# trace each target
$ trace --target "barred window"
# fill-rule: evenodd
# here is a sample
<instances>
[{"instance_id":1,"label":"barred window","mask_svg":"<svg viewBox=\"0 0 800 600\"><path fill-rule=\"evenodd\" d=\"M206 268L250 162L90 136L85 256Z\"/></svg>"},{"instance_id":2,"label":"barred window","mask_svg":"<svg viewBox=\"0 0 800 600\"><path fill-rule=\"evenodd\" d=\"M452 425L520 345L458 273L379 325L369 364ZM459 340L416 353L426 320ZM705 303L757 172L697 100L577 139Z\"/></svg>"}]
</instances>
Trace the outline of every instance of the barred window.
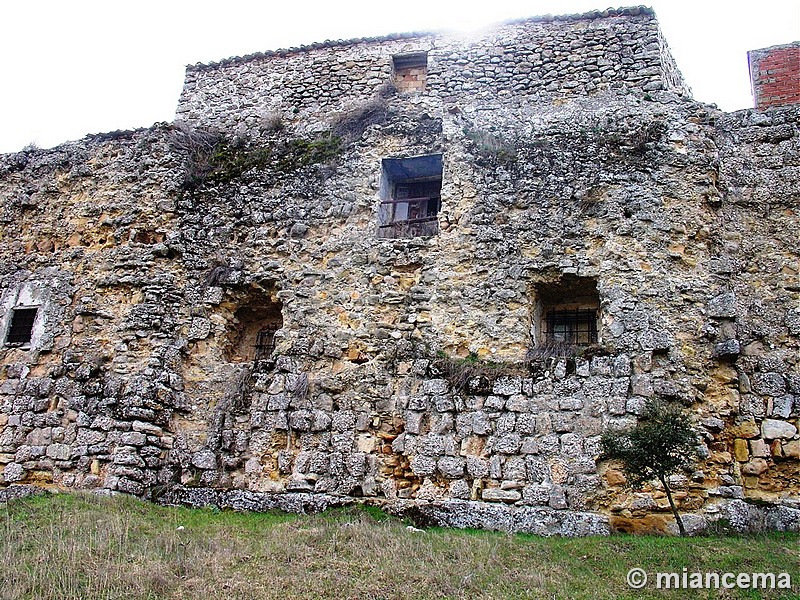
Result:
<instances>
[{"instance_id":1,"label":"barred window","mask_svg":"<svg viewBox=\"0 0 800 600\"><path fill-rule=\"evenodd\" d=\"M23 345L28 344L32 341L33 328L38 311L38 307L27 307L25 308L14 308L12 312L5 343L8 345Z\"/></svg>"},{"instance_id":2,"label":"barred window","mask_svg":"<svg viewBox=\"0 0 800 600\"><path fill-rule=\"evenodd\" d=\"M583 345L597 343L598 339L597 330L597 310L590 308L583 309L575 308L576 309L549 310L546 314L544 332L546 340L553 343L572 345Z\"/></svg>"},{"instance_id":3,"label":"barred window","mask_svg":"<svg viewBox=\"0 0 800 600\"><path fill-rule=\"evenodd\" d=\"M281 323L275 322L268 323L261 329L257 332L255 347L255 361L260 361L269 359L274 351L275 347L275 334L281 327Z\"/></svg>"},{"instance_id":4,"label":"barred window","mask_svg":"<svg viewBox=\"0 0 800 600\"><path fill-rule=\"evenodd\" d=\"M227 360L238 363L249 362L266 365L273 354L278 340L278 332L283 328L282 305L272 290L253 287L248 293L234 298L239 304L230 321L227 346L225 352Z\"/></svg>"},{"instance_id":5,"label":"barred window","mask_svg":"<svg viewBox=\"0 0 800 600\"><path fill-rule=\"evenodd\" d=\"M569 274L562 274L559 279L546 281L535 285L532 291L533 298L531 327L532 347L537 348L560 348L565 349L576 346L596 344L600 341L599 325L600 321L600 302L596 279Z\"/></svg>"}]
</instances>

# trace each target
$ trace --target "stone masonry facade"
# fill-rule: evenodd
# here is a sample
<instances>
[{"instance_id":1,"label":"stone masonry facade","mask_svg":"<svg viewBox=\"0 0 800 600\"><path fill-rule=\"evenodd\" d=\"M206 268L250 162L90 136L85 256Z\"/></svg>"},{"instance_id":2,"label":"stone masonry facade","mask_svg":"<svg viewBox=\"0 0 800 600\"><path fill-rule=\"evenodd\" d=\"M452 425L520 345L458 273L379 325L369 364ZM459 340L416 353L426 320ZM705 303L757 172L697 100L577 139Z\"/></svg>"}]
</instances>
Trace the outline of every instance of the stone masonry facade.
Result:
<instances>
[{"instance_id":1,"label":"stone masonry facade","mask_svg":"<svg viewBox=\"0 0 800 600\"><path fill-rule=\"evenodd\" d=\"M674 529L661 486L629 490L619 466L600 459L600 435L609 428L633 425L649 398L683 404L696 421L699 456L693 469L671 479L688 528L697 532L722 519L736 529L797 529L800 522L800 249L797 245L800 151L799 106L725 113L692 100L649 8L635 8L509 22L475 36L427 33L319 44L188 67L175 121L146 129L92 136L54 148L0 155L0 329L0 481L5 485L115 490L163 502L254 509L316 510L350 502L370 502L429 523L569 535Z\"/></svg>"}]
</instances>

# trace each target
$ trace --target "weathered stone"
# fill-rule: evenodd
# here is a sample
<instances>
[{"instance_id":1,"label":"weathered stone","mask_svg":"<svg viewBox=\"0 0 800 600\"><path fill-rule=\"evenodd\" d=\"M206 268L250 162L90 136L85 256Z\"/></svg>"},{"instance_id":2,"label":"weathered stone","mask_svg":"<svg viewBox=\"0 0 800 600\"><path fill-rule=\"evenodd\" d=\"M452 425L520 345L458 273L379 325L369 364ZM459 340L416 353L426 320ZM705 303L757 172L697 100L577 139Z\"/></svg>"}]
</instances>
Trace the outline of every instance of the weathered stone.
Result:
<instances>
[{"instance_id":1,"label":"weathered stone","mask_svg":"<svg viewBox=\"0 0 800 600\"><path fill-rule=\"evenodd\" d=\"M567 505L565 493L562 487L558 486L552 486L550 490L550 495L548 503L551 508L559 510L566 509Z\"/></svg>"},{"instance_id":2,"label":"weathered stone","mask_svg":"<svg viewBox=\"0 0 800 600\"><path fill-rule=\"evenodd\" d=\"M709 316L713 318L736 318L736 297L734 293L730 292L713 297L709 300L707 308Z\"/></svg>"},{"instance_id":3,"label":"weathered stone","mask_svg":"<svg viewBox=\"0 0 800 600\"><path fill-rule=\"evenodd\" d=\"M761 432L763 437L767 439L776 439L778 438L787 439L791 438L797 434L797 428L789 422L770 419L765 419L761 425Z\"/></svg>"},{"instance_id":4,"label":"weathered stone","mask_svg":"<svg viewBox=\"0 0 800 600\"><path fill-rule=\"evenodd\" d=\"M6 482L32 471L63 486L95 486L143 495L174 479L199 488L174 492L174 498L208 505L313 510L384 491L389 509L416 510L437 522L548 534L608 533L608 518L567 510L588 506L619 519L626 509L623 474L598 459L603 431L635 424L650 397L681 401L705 419L693 479L671 478L680 501L700 515L720 502L745 496L791 499L799 492L789 473L796 453L798 311L789 301L798 217L791 211L800 182L791 161L800 153L796 106L730 114L692 101L648 8L502 24L465 44L438 33L332 43L189 67L175 122L122 134L93 136L55 148L0 156L4 275L0 295L6 335L15 311L38 307L29 349L7 348L0 384L0 458ZM407 74L391 56L427 47L431 63ZM413 202L429 219L405 223L409 208L392 195L407 192L438 199ZM635 504L637 512L667 514L659 490ZM559 343L576 325L583 346ZM204 164L197 145L224 159Z\"/></svg>"},{"instance_id":5,"label":"weathered stone","mask_svg":"<svg viewBox=\"0 0 800 600\"><path fill-rule=\"evenodd\" d=\"M440 395L447 394L449 387L447 380L443 379L430 379L423 382L423 392L427 394L436 395Z\"/></svg>"},{"instance_id":6,"label":"weathered stone","mask_svg":"<svg viewBox=\"0 0 800 600\"><path fill-rule=\"evenodd\" d=\"M468 484L462 479L457 479L450 483L449 490L450 496L451 498L469 500L470 498L470 489Z\"/></svg>"},{"instance_id":7,"label":"weathered stone","mask_svg":"<svg viewBox=\"0 0 800 600\"><path fill-rule=\"evenodd\" d=\"M716 417L707 417L701 421L702 425L708 429L712 431L721 431L724 427L724 421Z\"/></svg>"},{"instance_id":8,"label":"weathered stone","mask_svg":"<svg viewBox=\"0 0 800 600\"><path fill-rule=\"evenodd\" d=\"M522 379L519 377L501 377L493 384L492 393L497 395L512 396L520 393L522 388Z\"/></svg>"},{"instance_id":9,"label":"weathered stone","mask_svg":"<svg viewBox=\"0 0 800 600\"><path fill-rule=\"evenodd\" d=\"M67 460L71 457L72 450L70 446L65 444L52 444L47 447L46 455L50 458L57 460Z\"/></svg>"},{"instance_id":10,"label":"weathered stone","mask_svg":"<svg viewBox=\"0 0 800 600\"><path fill-rule=\"evenodd\" d=\"M13 463L6 464L3 473L3 478L6 483L13 483L21 481L24 479L24 470L23 466L17 463Z\"/></svg>"},{"instance_id":11,"label":"weathered stone","mask_svg":"<svg viewBox=\"0 0 800 600\"><path fill-rule=\"evenodd\" d=\"M756 422L752 419L744 419L737 422L731 430L732 433L738 437L747 438L754 438L759 436L761 432L760 428Z\"/></svg>"},{"instance_id":12,"label":"weathered stone","mask_svg":"<svg viewBox=\"0 0 800 600\"><path fill-rule=\"evenodd\" d=\"M795 396L787 395L774 398L771 416L788 419L792 413L793 407L795 403Z\"/></svg>"},{"instance_id":13,"label":"weathered stone","mask_svg":"<svg viewBox=\"0 0 800 600\"><path fill-rule=\"evenodd\" d=\"M783 443L783 453L785 457L790 458L796 459L800 459L800 440L792 440Z\"/></svg>"},{"instance_id":14,"label":"weathered stone","mask_svg":"<svg viewBox=\"0 0 800 600\"><path fill-rule=\"evenodd\" d=\"M747 463L742 465L741 470L743 474L750 475L759 475L765 471L769 468L769 463L765 459L759 458L754 458Z\"/></svg>"},{"instance_id":15,"label":"weathered stone","mask_svg":"<svg viewBox=\"0 0 800 600\"><path fill-rule=\"evenodd\" d=\"M737 461L741 462L745 462L749 459L749 455L748 446L747 440L740 438L734 439L734 456Z\"/></svg>"},{"instance_id":16,"label":"weathered stone","mask_svg":"<svg viewBox=\"0 0 800 600\"><path fill-rule=\"evenodd\" d=\"M785 392L785 383L782 375L778 373L769 372L767 373L755 373L751 379L753 389L759 394L770 396L782 396Z\"/></svg>"},{"instance_id":17,"label":"weathered stone","mask_svg":"<svg viewBox=\"0 0 800 600\"><path fill-rule=\"evenodd\" d=\"M504 490L496 488L483 489L482 498L484 501L495 502L515 502L521 499L521 492L514 490Z\"/></svg>"},{"instance_id":18,"label":"weathered stone","mask_svg":"<svg viewBox=\"0 0 800 600\"><path fill-rule=\"evenodd\" d=\"M738 340L734 339L730 339L715 344L713 354L717 357L736 357L740 352L740 344Z\"/></svg>"},{"instance_id":19,"label":"weathered stone","mask_svg":"<svg viewBox=\"0 0 800 600\"><path fill-rule=\"evenodd\" d=\"M515 454L519 451L521 444L521 439L519 435L514 433L493 437L490 441L490 445L495 452L503 454Z\"/></svg>"},{"instance_id":20,"label":"weathered stone","mask_svg":"<svg viewBox=\"0 0 800 600\"><path fill-rule=\"evenodd\" d=\"M770 456L770 451L769 446L764 440L760 439L750 440L750 450L753 456L761 458L766 458Z\"/></svg>"},{"instance_id":21,"label":"weathered stone","mask_svg":"<svg viewBox=\"0 0 800 600\"><path fill-rule=\"evenodd\" d=\"M204 450L194 454L191 461L193 465L201 469L215 469L217 466L217 460L215 454L209 450Z\"/></svg>"},{"instance_id":22,"label":"weathered stone","mask_svg":"<svg viewBox=\"0 0 800 600\"><path fill-rule=\"evenodd\" d=\"M414 474L418 476L426 476L433 475L436 471L437 463L436 459L428 456L416 455L411 459L411 468Z\"/></svg>"},{"instance_id":23,"label":"weathered stone","mask_svg":"<svg viewBox=\"0 0 800 600\"><path fill-rule=\"evenodd\" d=\"M488 476L489 472L489 466L487 461L483 459L472 456L466 456L466 466L469 476L475 478L482 478Z\"/></svg>"},{"instance_id":24,"label":"weathered stone","mask_svg":"<svg viewBox=\"0 0 800 600\"><path fill-rule=\"evenodd\" d=\"M458 457L444 457L438 460L437 466L440 473L446 477L452 479L463 478L465 466L465 459Z\"/></svg>"},{"instance_id":25,"label":"weathered stone","mask_svg":"<svg viewBox=\"0 0 800 600\"><path fill-rule=\"evenodd\" d=\"M140 446L144 446L147 442L147 436L140 432L133 431L131 432L127 432L122 434L120 438L120 442L127 445Z\"/></svg>"}]
</instances>

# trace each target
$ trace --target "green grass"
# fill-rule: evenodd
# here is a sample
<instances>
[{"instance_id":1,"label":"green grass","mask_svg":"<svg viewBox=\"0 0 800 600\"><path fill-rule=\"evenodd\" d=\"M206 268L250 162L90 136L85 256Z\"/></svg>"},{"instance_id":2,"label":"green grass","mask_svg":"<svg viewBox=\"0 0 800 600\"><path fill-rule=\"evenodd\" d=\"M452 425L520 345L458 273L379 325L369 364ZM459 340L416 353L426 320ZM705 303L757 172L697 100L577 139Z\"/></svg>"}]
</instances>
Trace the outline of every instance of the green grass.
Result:
<instances>
[{"instance_id":1,"label":"green grass","mask_svg":"<svg viewBox=\"0 0 800 600\"><path fill-rule=\"evenodd\" d=\"M222 511L160 507L127 497L106 498L88 495L59 494L22 499L1 506L0 598L71 599L201 598L205 599L296 598L728 598L800 598L800 536L787 534L684 539L664 537L550 538L469 530L431 529L421 533L407 530L405 523L373 509L337 509L319 515L251 514ZM631 567L640 567L651 574L658 571L777 572L791 573L795 591L693 590L655 590L651 584L641 593L625 586L625 575Z\"/></svg>"}]
</instances>

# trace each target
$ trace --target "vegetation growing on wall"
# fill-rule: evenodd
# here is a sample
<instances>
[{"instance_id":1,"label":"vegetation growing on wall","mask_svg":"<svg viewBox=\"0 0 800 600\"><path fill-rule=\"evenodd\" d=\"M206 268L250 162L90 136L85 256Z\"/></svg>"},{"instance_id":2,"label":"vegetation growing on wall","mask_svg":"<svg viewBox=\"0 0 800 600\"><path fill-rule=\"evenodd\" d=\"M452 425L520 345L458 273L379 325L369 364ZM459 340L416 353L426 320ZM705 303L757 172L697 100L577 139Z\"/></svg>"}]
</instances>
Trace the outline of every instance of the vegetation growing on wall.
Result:
<instances>
[{"instance_id":1,"label":"vegetation growing on wall","mask_svg":"<svg viewBox=\"0 0 800 600\"><path fill-rule=\"evenodd\" d=\"M431 366L450 382L454 390L461 392L473 392L488 391L495 380L502 376L519 375L524 375L525 373L522 367L516 364L483 360L473 353L464 358L454 358L441 353L431 362Z\"/></svg>"},{"instance_id":2,"label":"vegetation growing on wall","mask_svg":"<svg viewBox=\"0 0 800 600\"><path fill-rule=\"evenodd\" d=\"M253 144L243 137L229 138L213 130L193 129L186 126L176 125L172 138L173 147L186 155L186 175L183 186L187 190L194 190L206 183L226 183L238 178L253 169L269 169L281 173L289 173L307 166L331 162L338 156L342 148L341 138L329 132L322 133L313 139L289 138L277 134L283 130L277 127L269 143Z\"/></svg>"},{"instance_id":3,"label":"vegetation growing on wall","mask_svg":"<svg viewBox=\"0 0 800 600\"><path fill-rule=\"evenodd\" d=\"M501 135L491 131L483 130L471 125L463 128L464 135L471 143L472 149L477 157L487 163L504 165L512 163L517 160L517 145L515 141L507 139Z\"/></svg>"},{"instance_id":4,"label":"vegetation growing on wall","mask_svg":"<svg viewBox=\"0 0 800 600\"><path fill-rule=\"evenodd\" d=\"M669 477L691 466L696 453L697 437L693 430L690 416L679 407L667 405L661 401L651 399L646 405L640 421L631 430L608 430L602 436L603 458L618 460L622 463L629 486L638 487L647 482L656 479L662 484L681 535L686 536L684 525L673 498Z\"/></svg>"},{"instance_id":5,"label":"vegetation growing on wall","mask_svg":"<svg viewBox=\"0 0 800 600\"><path fill-rule=\"evenodd\" d=\"M349 142L359 139L369 126L381 124L385 122L388 116L389 104L388 100L396 94L397 88L390 82L380 87L374 95L367 101L340 115L335 119L331 130L334 135Z\"/></svg>"}]
</instances>

